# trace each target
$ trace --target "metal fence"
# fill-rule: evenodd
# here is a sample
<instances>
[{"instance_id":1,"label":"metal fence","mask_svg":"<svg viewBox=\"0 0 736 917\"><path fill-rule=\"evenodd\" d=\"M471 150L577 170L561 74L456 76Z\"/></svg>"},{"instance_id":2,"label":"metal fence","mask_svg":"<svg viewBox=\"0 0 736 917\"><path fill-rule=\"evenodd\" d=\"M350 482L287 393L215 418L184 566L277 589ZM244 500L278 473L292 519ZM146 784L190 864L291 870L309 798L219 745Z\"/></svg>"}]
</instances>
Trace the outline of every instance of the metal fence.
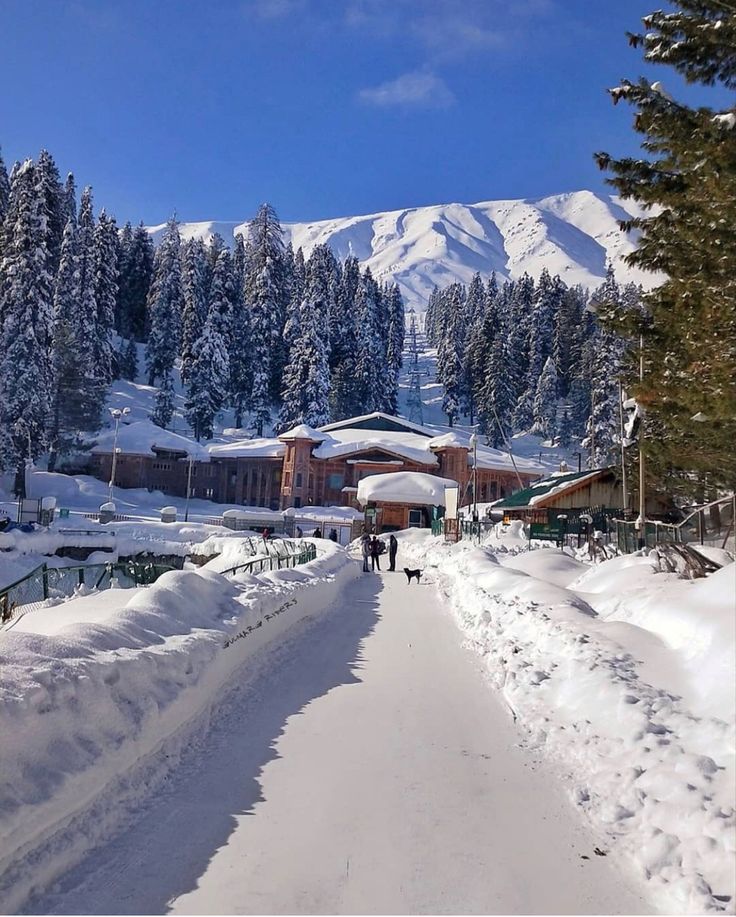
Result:
<instances>
[{"instance_id":1,"label":"metal fence","mask_svg":"<svg viewBox=\"0 0 736 917\"><path fill-rule=\"evenodd\" d=\"M615 531L614 541L622 553L631 553L642 547L651 548L666 544L678 544L709 545L725 548L729 547L733 548L735 505L733 494L694 508L681 523L674 524L651 520L646 521L644 533L635 521L613 520Z\"/></svg>"},{"instance_id":2,"label":"metal fence","mask_svg":"<svg viewBox=\"0 0 736 917\"><path fill-rule=\"evenodd\" d=\"M19 580L0 590L0 624L4 624L15 618L44 606L49 600L71 598L81 586L93 589L107 589L114 583L119 588L130 588L153 583L161 575L174 567L148 562L127 561L114 563L59 567L49 567L44 563Z\"/></svg>"},{"instance_id":3,"label":"metal fence","mask_svg":"<svg viewBox=\"0 0 736 917\"><path fill-rule=\"evenodd\" d=\"M164 573L177 568L165 564L129 560L123 562L63 567L48 567L45 563L13 583L0 589L0 626L28 612L44 607L50 600L72 598L81 586L97 590L110 588L112 584L119 588L132 588L153 583ZM245 571L256 574L271 570L284 569L306 563L316 558L316 546L311 543L281 539L270 540L247 538L248 546L254 556L238 565L219 572L224 575L233 575Z\"/></svg>"},{"instance_id":4,"label":"metal fence","mask_svg":"<svg viewBox=\"0 0 736 917\"><path fill-rule=\"evenodd\" d=\"M224 575L235 575L239 573L246 572L257 574L269 571L293 567L315 560L317 554L316 545L305 542L298 542L279 539L273 542L265 541L263 543L266 555L257 556L225 570L219 572Z\"/></svg>"}]
</instances>

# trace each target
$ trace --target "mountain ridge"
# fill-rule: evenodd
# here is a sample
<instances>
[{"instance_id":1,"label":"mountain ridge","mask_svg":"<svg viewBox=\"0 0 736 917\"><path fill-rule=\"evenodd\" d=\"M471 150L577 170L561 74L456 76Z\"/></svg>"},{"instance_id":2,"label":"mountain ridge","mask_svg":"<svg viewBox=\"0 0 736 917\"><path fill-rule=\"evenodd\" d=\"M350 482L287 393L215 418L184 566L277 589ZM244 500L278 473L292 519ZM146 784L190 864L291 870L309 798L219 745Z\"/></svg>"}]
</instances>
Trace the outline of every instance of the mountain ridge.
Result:
<instances>
[{"instance_id":1,"label":"mountain ridge","mask_svg":"<svg viewBox=\"0 0 736 917\"><path fill-rule=\"evenodd\" d=\"M283 223L285 239L308 255L317 244L328 244L340 259L354 254L364 267L370 267L377 280L397 282L408 306L423 311L433 287L456 281L468 283L476 271L487 277L494 270L499 280L516 279L526 272L537 278L544 267L571 286L578 284L591 288L603 281L609 260L613 265L619 281L634 281L649 289L661 279L624 263L625 256L635 249L635 234L623 234L617 223L643 213L635 202L623 202L616 196L584 190L543 197L432 205L300 223ZM210 238L217 231L230 245L235 235L247 231L248 222L199 221L179 224L182 238ZM156 241L166 225L147 227Z\"/></svg>"}]
</instances>

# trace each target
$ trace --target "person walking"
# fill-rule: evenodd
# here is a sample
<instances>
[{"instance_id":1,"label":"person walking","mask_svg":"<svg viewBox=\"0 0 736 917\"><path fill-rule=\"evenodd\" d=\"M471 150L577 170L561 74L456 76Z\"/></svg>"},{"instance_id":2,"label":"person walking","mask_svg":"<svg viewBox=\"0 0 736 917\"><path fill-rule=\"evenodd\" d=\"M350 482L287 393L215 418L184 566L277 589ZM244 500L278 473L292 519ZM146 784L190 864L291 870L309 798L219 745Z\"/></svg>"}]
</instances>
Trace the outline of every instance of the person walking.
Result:
<instances>
[{"instance_id":1,"label":"person walking","mask_svg":"<svg viewBox=\"0 0 736 917\"><path fill-rule=\"evenodd\" d=\"M361 537L361 545L363 561L363 572L369 572L368 564L368 560L370 553L370 537L365 531Z\"/></svg>"},{"instance_id":2,"label":"person walking","mask_svg":"<svg viewBox=\"0 0 736 917\"><path fill-rule=\"evenodd\" d=\"M395 571L396 558L398 549L398 543L394 534L392 533L389 539L389 571Z\"/></svg>"},{"instance_id":3,"label":"person walking","mask_svg":"<svg viewBox=\"0 0 736 917\"><path fill-rule=\"evenodd\" d=\"M338 540L338 534L336 529L332 528L329 534L329 539L334 542L336 543Z\"/></svg>"},{"instance_id":4,"label":"person walking","mask_svg":"<svg viewBox=\"0 0 736 917\"><path fill-rule=\"evenodd\" d=\"M380 551L381 545L375 534L370 542L371 570L374 571L378 569L380 573Z\"/></svg>"}]
</instances>

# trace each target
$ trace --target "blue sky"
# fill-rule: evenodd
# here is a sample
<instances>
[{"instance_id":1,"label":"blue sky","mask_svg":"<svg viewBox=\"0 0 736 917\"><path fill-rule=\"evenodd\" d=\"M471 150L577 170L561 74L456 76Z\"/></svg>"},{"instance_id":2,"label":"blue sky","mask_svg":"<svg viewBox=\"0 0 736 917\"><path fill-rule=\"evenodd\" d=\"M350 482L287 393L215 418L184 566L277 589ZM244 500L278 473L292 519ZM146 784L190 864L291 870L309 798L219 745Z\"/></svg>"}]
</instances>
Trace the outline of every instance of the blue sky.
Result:
<instances>
[{"instance_id":1,"label":"blue sky","mask_svg":"<svg viewBox=\"0 0 736 917\"><path fill-rule=\"evenodd\" d=\"M74 170L79 185L92 184L96 200L123 221L163 222L175 209L182 220L249 218L262 200L271 201L283 219L302 221L444 202L530 197L583 188L605 189L591 153L601 148L618 155L638 149L628 106L613 107L605 91L622 77L637 78L644 70L639 52L628 48L625 31L638 29L640 17L658 4L649 0L333 0L4 0L0 12L3 36L0 63L0 144L7 164L48 147L63 172ZM660 68L656 76L670 86L673 77Z\"/></svg>"}]
</instances>

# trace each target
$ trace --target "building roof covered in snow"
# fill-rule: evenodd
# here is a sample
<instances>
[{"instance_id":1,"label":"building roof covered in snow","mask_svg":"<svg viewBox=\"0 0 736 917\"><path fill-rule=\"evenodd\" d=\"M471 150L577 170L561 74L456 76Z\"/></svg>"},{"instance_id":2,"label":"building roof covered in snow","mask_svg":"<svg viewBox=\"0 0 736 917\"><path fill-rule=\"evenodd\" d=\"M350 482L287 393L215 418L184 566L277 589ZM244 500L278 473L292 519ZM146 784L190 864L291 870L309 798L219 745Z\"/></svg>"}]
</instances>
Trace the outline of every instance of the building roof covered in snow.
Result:
<instances>
[{"instance_id":1,"label":"building roof covered in snow","mask_svg":"<svg viewBox=\"0 0 736 917\"><path fill-rule=\"evenodd\" d=\"M436 466L438 462L437 457L425 447L429 440L413 432L397 431L377 431L373 433L361 428L342 428L325 435L323 440L313 451L314 458L327 460L365 452L378 451L429 466ZM381 463L380 456L375 456L376 462Z\"/></svg>"},{"instance_id":2,"label":"building roof covered in snow","mask_svg":"<svg viewBox=\"0 0 736 917\"><path fill-rule=\"evenodd\" d=\"M212 459L223 458L280 458L286 453L286 445L277 439L269 438L261 438L257 439L243 439L230 443L210 445L207 448Z\"/></svg>"},{"instance_id":3,"label":"building roof covered in snow","mask_svg":"<svg viewBox=\"0 0 736 917\"><path fill-rule=\"evenodd\" d=\"M181 453L181 457L190 457L198 461L209 462L209 455L206 448L194 440L166 430L147 420L143 420L127 424L120 424L116 442L114 429L101 434L92 450L93 453L111 453L116 446L122 454L151 456L160 452Z\"/></svg>"},{"instance_id":4,"label":"building roof covered in snow","mask_svg":"<svg viewBox=\"0 0 736 917\"><path fill-rule=\"evenodd\" d=\"M451 487L457 489L458 485L456 481L434 475L417 472L393 472L367 476L359 481L357 499L362 506L369 502L402 503L429 506L445 506L445 488Z\"/></svg>"},{"instance_id":5,"label":"building roof covered in snow","mask_svg":"<svg viewBox=\"0 0 736 917\"><path fill-rule=\"evenodd\" d=\"M325 438L323 433L307 424L300 424L278 436L281 441L304 440L309 440L315 442L322 442Z\"/></svg>"},{"instance_id":6,"label":"building roof covered in snow","mask_svg":"<svg viewBox=\"0 0 736 917\"><path fill-rule=\"evenodd\" d=\"M556 472L524 489L516 492L510 496L498 501L493 504L494 509L542 508L556 498L569 493L597 479L613 475L613 469L608 468L576 472Z\"/></svg>"}]
</instances>

